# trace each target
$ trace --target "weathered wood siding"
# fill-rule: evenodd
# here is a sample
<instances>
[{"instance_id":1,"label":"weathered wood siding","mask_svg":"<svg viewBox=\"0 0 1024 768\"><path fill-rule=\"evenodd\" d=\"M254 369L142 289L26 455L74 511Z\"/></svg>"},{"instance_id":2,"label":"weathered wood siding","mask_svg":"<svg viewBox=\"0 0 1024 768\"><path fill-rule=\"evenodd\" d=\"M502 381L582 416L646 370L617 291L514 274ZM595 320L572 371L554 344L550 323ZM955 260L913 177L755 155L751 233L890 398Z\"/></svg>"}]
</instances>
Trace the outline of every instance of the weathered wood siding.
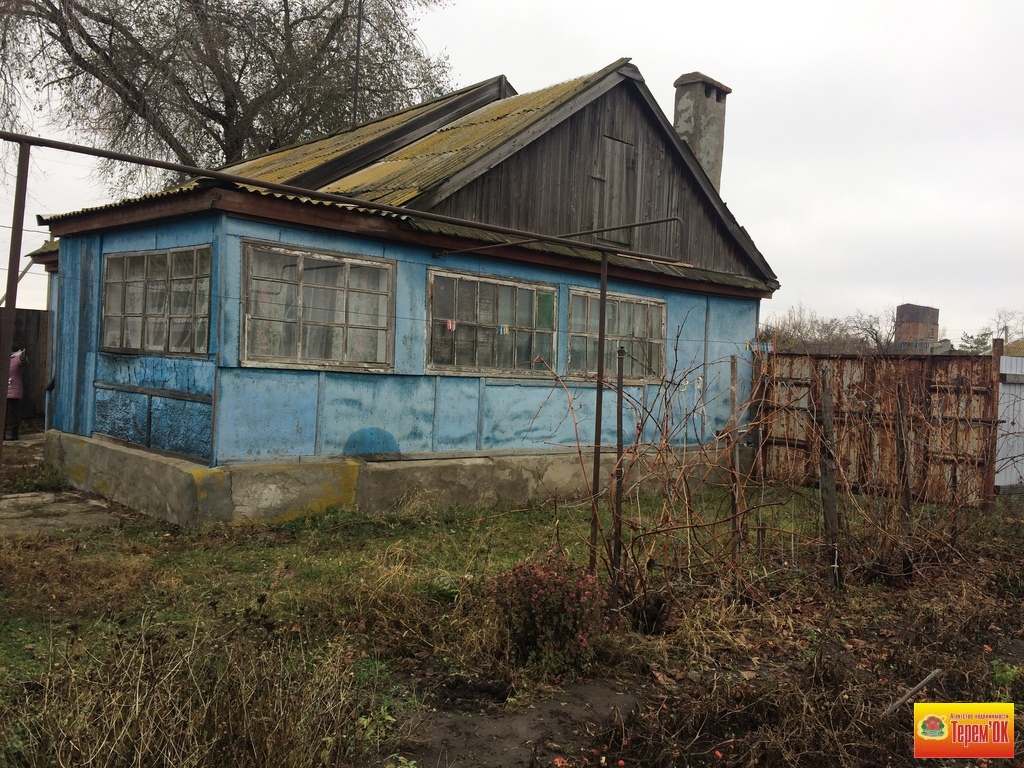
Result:
<instances>
[{"instance_id":1,"label":"weathered wood siding","mask_svg":"<svg viewBox=\"0 0 1024 768\"><path fill-rule=\"evenodd\" d=\"M910 477L916 501L952 504L979 504L993 495L996 434L996 381L992 357L928 356L905 358L881 356L845 357L769 354L762 357L761 400L759 407L762 440L760 455L765 478L769 481L805 485L817 483L823 439L818 417L825 364L835 410L836 467L840 488L880 496L898 496L897 447L898 390L902 388L909 439Z\"/></svg>"},{"instance_id":2,"label":"weathered wood siding","mask_svg":"<svg viewBox=\"0 0 1024 768\"><path fill-rule=\"evenodd\" d=\"M732 274L759 277L711 209L697 183L670 142L634 94L620 85L432 208L434 212L526 230L558 235L678 215L686 225L683 261L700 268ZM678 224L668 223L580 238L585 241L615 244L631 250L672 258L679 255Z\"/></svg>"}]
</instances>

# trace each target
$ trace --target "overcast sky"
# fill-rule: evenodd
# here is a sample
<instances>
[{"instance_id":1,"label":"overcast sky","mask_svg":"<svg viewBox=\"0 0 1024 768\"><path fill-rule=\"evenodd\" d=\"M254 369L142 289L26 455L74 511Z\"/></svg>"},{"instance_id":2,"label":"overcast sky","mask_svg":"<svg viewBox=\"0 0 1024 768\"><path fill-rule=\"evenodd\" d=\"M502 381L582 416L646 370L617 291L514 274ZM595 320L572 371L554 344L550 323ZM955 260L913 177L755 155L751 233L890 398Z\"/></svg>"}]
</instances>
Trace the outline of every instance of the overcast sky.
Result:
<instances>
[{"instance_id":1,"label":"overcast sky","mask_svg":"<svg viewBox=\"0 0 1024 768\"><path fill-rule=\"evenodd\" d=\"M448 55L455 85L462 87L503 73L521 94L595 70L629 56L670 119L675 77L695 69L729 86L721 193L779 277L783 287L761 307L763 320L798 304L828 317L910 303L938 307L944 333L955 341L984 327L999 308L1024 310L1024 3L1019 0L858 0L854 2L723 0L717 2L574 0L452 0L446 7L425 12L419 24L421 41L430 53ZM88 184L87 160L37 150L29 201L30 227L36 213L71 210L107 200L104 188ZM0 245L5 263L11 212L9 182L0 209ZM41 306L42 278L26 278L19 306ZM28 232L25 251L41 244L45 235Z\"/></svg>"}]
</instances>

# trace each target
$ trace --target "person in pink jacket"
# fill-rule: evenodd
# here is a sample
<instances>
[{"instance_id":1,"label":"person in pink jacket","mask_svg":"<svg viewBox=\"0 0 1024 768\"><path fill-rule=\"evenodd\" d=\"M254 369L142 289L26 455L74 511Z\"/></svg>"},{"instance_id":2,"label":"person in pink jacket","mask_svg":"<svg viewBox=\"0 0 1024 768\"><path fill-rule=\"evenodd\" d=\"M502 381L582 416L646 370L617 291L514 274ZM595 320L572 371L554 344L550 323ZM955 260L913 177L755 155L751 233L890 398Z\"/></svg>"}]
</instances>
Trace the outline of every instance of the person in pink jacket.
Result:
<instances>
[{"instance_id":1,"label":"person in pink jacket","mask_svg":"<svg viewBox=\"0 0 1024 768\"><path fill-rule=\"evenodd\" d=\"M6 421L7 427L10 432L10 440L19 440L20 416L20 402L24 392L23 381L23 367L27 360L26 348L14 349L11 356L6 415Z\"/></svg>"}]
</instances>

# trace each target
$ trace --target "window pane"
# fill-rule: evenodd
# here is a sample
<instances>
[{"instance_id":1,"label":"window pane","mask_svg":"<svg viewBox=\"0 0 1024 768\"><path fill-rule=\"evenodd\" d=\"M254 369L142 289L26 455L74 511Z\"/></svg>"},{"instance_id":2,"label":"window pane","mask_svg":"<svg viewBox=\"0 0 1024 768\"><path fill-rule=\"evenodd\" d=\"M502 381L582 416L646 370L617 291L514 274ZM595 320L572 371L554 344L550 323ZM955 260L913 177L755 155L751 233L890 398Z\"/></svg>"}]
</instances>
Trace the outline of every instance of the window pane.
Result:
<instances>
[{"instance_id":1,"label":"window pane","mask_svg":"<svg viewBox=\"0 0 1024 768\"><path fill-rule=\"evenodd\" d=\"M432 363L439 365L454 365L454 330L447 327L445 321L436 321L432 324L431 333L431 351L430 358ZM435 289L437 284L435 281Z\"/></svg>"},{"instance_id":2,"label":"window pane","mask_svg":"<svg viewBox=\"0 0 1024 768\"><path fill-rule=\"evenodd\" d=\"M512 333L499 334L496 338L497 356L497 367L503 369L510 369L514 367L514 337Z\"/></svg>"},{"instance_id":3,"label":"window pane","mask_svg":"<svg viewBox=\"0 0 1024 768\"><path fill-rule=\"evenodd\" d=\"M116 283L108 283L104 288L104 313L110 315L118 315L122 313L123 309L123 303L124 285Z\"/></svg>"},{"instance_id":4,"label":"window pane","mask_svg":"<svg viewBox=\"0 0 1024 768\"><path fill-rule=\"evenodd\" d=\"M146 307L145 312L148 314L157 314L162 315L166 314L167 302L167 291L166 282L151 282L146 284Z\"/></svg>"},{"instance_id":5,"label":"window pane","mask_svg":"<svg viewBox=\"0 0 1024 768\"><path fill-rule=\"evenodd\" d=\"M387 327L388 303L387 295L350 292L348 302L348 320L350 324L377 327Z\"/></svg>"},{"instance_id":6,"label":"window pane","mask_svg":"<svg viewBox=\"0 0 1024 768\"><path fill-rule=\"evenodd\" d=\"M477 366L489 368L495 366L495 352L494 347L496 335L495 334L495 329L486 327L478 327L477 332Z\"/></svg>"},{"instance_id":7,"label":"window pane","mask_svg":"<svg viewBox=\"0 0 1024 768\"><path fill-rule=\"evenodd\" d=\"M573 294L570 299L570 331L577 332L585 332L587 329L587 297L577 294Z\"/></svg>"},{"instance_id":8,"label":"window pane","mask_svg":"<svg viewBox=\"0 0 1024 768\"><path fill-rule=\"evenodd\" d=\"M502 325L512 325L515 321L515 287L507 285L498 285L498 323Z\"/></svg>"},{"instance_id":9,"label":"window pane","mask_svg":"<svg viewBox=\"0 0 1024 768\"><path fill-rule=\"evenodd\" d=\"M171 318L169 322L168 352L188 353L192 351L193 334L192 329L192 318Z\"/></svg>"},{"instance_id":10,"label":"window pane","mask_svg":"<svg viewBox=\"0 0 1024 768\"><path fill-rule=\"evenodd\" d=\"M124 257L108 257L106 264L106 269L105 280L108 282L119 282L124 280Z\"/></svg>"},{"instance_id":11,"label":"window pane","mask_svg":"<svg viewBox=\"0 0 1024 768\"><path fill-rule=\"evenodd\" d=\"M125 314L137 314L141 315L143 311L144 287L145 284L140 282L125 283L124 310Z\"/></svg>"},{"instance_id":12,"label":"window pane","mask_svg":"<svg viewBox=\"0 0 1024 768\"><path fill-rule=\"evenodd\" d=\"M537 293L537 320L536 327L544 329L554 329L554 294L550 292L541 291Z\"/></svg>"},{"instance_id":13,"label":"window pane","mask_svg":"<svg viewBox=\"0 0 1024 768\"><path fill-rule=\"evenodd\" d=\"M146 260L144 255L127 256L127 268L126 279L137 280L145 280L145 268Z\"/></svg>"},{"instance_id":14,"label":"window pane","mask_svg":"<svg viewBox=\"0 0 1024 768\"><path fill-rule=\"evenodd\" d=\"M368 265L352 264L349 269L349 288L382 292L387 291L387 269Z\"/></svg>"},{"instance_id":15,"label":"window pane","mask_svg":"<svg viewBox=\"0 0 1024 768\"><path fill-rule=\"evenodd\" d=\"M495 324L497 321L496 308L496 286L490 283L479 283L478 314L478 322L485 324Z\"/></svg>"},{"instance_id":16,"label":"window pane","mask_svg":"<svg viewBox=\"0 0 1024 768\"><path fill-rule=\"evenodd\" d=\"M526 331L516 331L516 367L524 367L528 368L532 367L533 349L533 333Z\"/></svg>"},{"instance_id":17,"label":"window pane","mask_svg":"<svg viewBox=\"0 0 1024 768\"><path fill-rule=\"evenodd\" d=\"M476 366L476 342L477 338L476 327L472 325L460 324L456 327L455 336L455 359L456 365L463 366Z\"/></svg>"},{"instance_id":18,"label":"window pane","mask_svg":"<svg viewBox=\"0 0 1024 768\"><path fill-rule=\"evenodd\" d=\"M554 368L553 345L553 336L549 333L537 333L535 339L535 352L536 356L543 359L535 362L534 367L540 370L545 370L549 367Z\"/></svg>"},{"instance_id":19,"label":"window pane","mask_svg":"<svg viewBox=\"0 0 1024 768\"><path fill-rule=\"evenodd\" d=\"M204 277L195 280L195 313L198 315L209 316L210 294L210 277Z\"/></svg>"},{"instance_id":20,"label":"window pane","mask_svg":"<svg viewBox=\"0 0 1024 768\"><path fill-rule=\"evenodd\" d=\"M340 288L344 288L345 270L344 265L336 262L313 259L308 257L304 260L303 269L303 282L307 284L331 286Z\"/></svg>"},{"instance_id":21,"label":"window pane","mask_svg":"<svg viewBox=\"0 0 1024 768\"><path fill-rule=\"evenodd\" d=\"M142 347L142 317L125 317L123 323L123 342L122 347L128 349L140 350Z\"/></svg>"},{"instance_id":22,"label":"window pane","mask_svg":"<svg viewBox=\"0 0 1024 768\"><path fill-rule=\"evenodd\" d=\"M149 351L164 351L166 340L167 321L163 316L156 318L147 318L145 325L145 349Z\"/></svg>"},{"instance_id":23,"label":"window pane","mask_svg":"<svg viewBox=\"0 0 1024 768\"><path fill-rule=\"evenodd\" d=\"M344 329L317 325L303 325L303 355L304 359L319 360L342 359L344 355Z\"/></svg>"},{"instance_id":24,"label":"window pane","mask_svg":"<svg viewBox=\"0 0 1024 768\"><path fill-rule=\"evenodd\" d=\"M349 362L386 362L386 340L387 334L386 330L381 330L358 328L350 328L348 332L349 343L348 358Z\"/></svg>"},{"instance_id":25,"label":"window pane","mask_svg":"<svg viewBox=\"0 0 1024 768\"><path fill-rule=\"evenodd\" d=\"M596 373L598 360L598 340L596 336L587 337L586 364L584 370Z\"/></svg>"},{"instance_id":26,"label":"window pane","mask_svg":"<svg viewBox=\"0 0 1024 768\"><path fill-rule=\"evenodd\" d=\"M569 362L570 370L577 372L586 371L586 337L577 335L570 336L569 353Z\"/></svg>"},{"instance_id":27,"label":"window pane","mask_svg":"<svg viewBox=\"0 0 1024 768\"><path fill-rule=\"evenodd\" d=\"M303 317L305 321L343 325L345 321L345 295L343 291L327 288L303 286Z\"/></svg>"},{"instance_id":28,"label":"window pane","mask_svg":"<svg viewBox=\"0 0 1024 768\"><path fill-rule=\"evenodd\" d=\"M517 325L524 328L531 328L535 327L535 291L531 289L520 288L517 293Z\"/></svg>"},{"instance_id":29,"label":"window pane","mask_svg":"<svg viewBox=\"0 0 1024 768\"><path fill-rule=\"evenodd\" d=\"M633 305L629 302L623 302L620 304L618 328L615 332L621 336L628 336L632 334L633 324Z\"/></svg>"},{"instance_id":30,"label":"window pane","mask_svg":"<svg viewBox=\"0 0 1024 768\"><path fill-rule=\"evenodd\" d=\"M194 353L206 353L208 348L208 320L205 317L201 318L197 318L195 322Z\"/></svg>"},{"instance_id":31,"label":"window pane","mask_svg":"<svg viewBox=\"0 0 1024 768\"><path fill-rule=\"evenodd\" d=\"M119 348L121 345L121 331L122 321L120 317L105 317L103 321L103 347Z\"/></svg>"},{"instance_id":32,"label":"window pane","mask_svg":"<svg viewBox=\"0 0 1024 768\"><path fill-rule=\"evenodd\" d=\"M251 280L249 299L249 314L260 317L274 319L292 320L296 319L296 285L292 283L284 283L259 280Z\"/></svg>"},{"instance_id":33,"label":"window pane","mask_svg":"<svg viewBox=\"0 0 1024 768\"><path fill-rule=\"evenodd\" d=\"M265 251L253 250L250 264L251 275L255 277L265 277L280 280L289 280L293 281L297 279L298 257L293 255L272 251Z\"/></svg>"},{"instance_id":34,"label":"window pane","mask_svg":"<svg viewBox=\"0 0 1024 768\"><path fill-rule=\"evenodd\" d=\"M647 317L647 312L646 305L640 304L636 304L633 311L634 315L633 334L639 338L647 338L648 334Z\"/></svg>"},{"instance_id":35,"label":"window pane","mask_svg":"<svg viewBox=\"0 0 1024 768\"><path fill-rule=\"evenodd\" d=\"M661 339L663 334L662 309L661 305L650 305L648 309L649 316L650 334L652 338Z\"/></svg>"},{"instance_id":36,"label":"window pane","mask_svg":"<svg viewBox=\"0 0 1024 768\"><path fill-rule=\"evenodd\" d=\"M203 248L198 251L197 256L197 263L196 274L202 276L207 276L211 274L212 251L208 248Z\"/></svg>"},{"instance_id":37,"label":"window pane","mask_svg":"<svg viewBox=\"0 0 1024 768\"><path fill-rule=\"evenodd\" d=\"M477 292L477 282L464 279L459 279L457 289L456 320L475 322L477 319L476 302Z\"/></svg>"},{"instance_id":38,"label":"window pane","mask_svg":"<svg viewBox=\"0 0 1024 768\"><path fill-rule=\"evenodd\" d=\"M586 329L588 333L599 333L599 310L600 304L599 297L587 297L588 313L587 324Z\"/></svg>"},{"instance_id":39,"label":"window pane","mask_svg":"<svg viewBox=\"0 0 1024 768\"><path fill-rule=\"evenodd\" d=\"M283 357L295 358L297 354L296 339L296 324L252 318L248 326L248 349L250 354L260 356Z\"/></svg>"},{"instance_id":40,"label":"window pane","mask_svg":"<svg viewBox=\"0 0 1024 768\"><path fill-rule=\"evenodd\" d=\"M167 276L167 254L162 253L160 254L149 254L147 257L147 277L151 280L164 280Z\"/></svg>"},{"instance_id":41,"label":"window pane","mask_svg":"<svg viewBox=\"0 0 1024 768\"><path fill-rule=\"evenodd\" d=\"M661 343L652 343L650 346L650 373L657 375L661 375L663 369L662 360L663 352Z\"/></svg>"},{"instance_id":42,"label":"window pane","mask_svg":"<svg viewBox=\"0 0 1024 768\"><path fill-rule=\"evenodd\" d=\"M610 300L606 302L606 334L613 335L617 334L618 322L619 302Z\"/></svg>"},{"instance_id":43,"label":"window pane","mask_svg":"<svg viewBox=\"0 0 1024 768\"><path fill-rule=\"evenodd\" d=\"M455 279L446 277L435 277L433 288L433 298L432 317L443 319L454 319L455 315Z\"/></svg>"},{"instance_id":44,"label":"window pane","mask_svg":"<svg viewBox=\"0 0 1024 768\"><path fill-rule=\"evenodd\" d=\"M171 277L175 277L179 278L186 277L192 277L194 274L194 255L192 251L179 251L171 254Z\"/></svg>"},{"instance_id":45,"label":"window pane","mask_svg":"<svg viewBox=\"0 0 1024 768\"><path fill-rule=\"evenodd\" d=\"M192 279L179 280L171 280L171 301L170 314L175 315L191 315L193 311L193 295L192 293L193 283Z\"/></svg>"}]
</instances>

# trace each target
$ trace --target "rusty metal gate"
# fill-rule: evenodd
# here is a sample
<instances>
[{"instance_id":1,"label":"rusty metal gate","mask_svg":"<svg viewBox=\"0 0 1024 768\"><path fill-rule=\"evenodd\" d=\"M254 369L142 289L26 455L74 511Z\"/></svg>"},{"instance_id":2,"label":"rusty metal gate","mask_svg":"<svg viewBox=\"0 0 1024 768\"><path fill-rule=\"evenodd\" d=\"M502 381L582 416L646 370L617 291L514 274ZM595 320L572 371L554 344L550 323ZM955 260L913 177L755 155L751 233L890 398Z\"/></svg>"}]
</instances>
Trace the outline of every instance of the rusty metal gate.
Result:
<instances>
[{"instance_id":1,"label":"rusty metal gate","mask_svg":"<svg viewBox=\"0 0 1024 768\"><path fill-rule=\"evenodd\" d=\"M760 355L759 421L761 470L766 481L807 486L818 482L822 440L819 412L823 382L828 381L834 406L836 468L839 487L848 492L896 498L899 494L897 424L902 419L908 437L903 447L909 460L909 481L916 501L973 506L990 500L994 491L998 380L992 357L956 356L818 356L767 353Z\"/></svg>"}]
</instances>

